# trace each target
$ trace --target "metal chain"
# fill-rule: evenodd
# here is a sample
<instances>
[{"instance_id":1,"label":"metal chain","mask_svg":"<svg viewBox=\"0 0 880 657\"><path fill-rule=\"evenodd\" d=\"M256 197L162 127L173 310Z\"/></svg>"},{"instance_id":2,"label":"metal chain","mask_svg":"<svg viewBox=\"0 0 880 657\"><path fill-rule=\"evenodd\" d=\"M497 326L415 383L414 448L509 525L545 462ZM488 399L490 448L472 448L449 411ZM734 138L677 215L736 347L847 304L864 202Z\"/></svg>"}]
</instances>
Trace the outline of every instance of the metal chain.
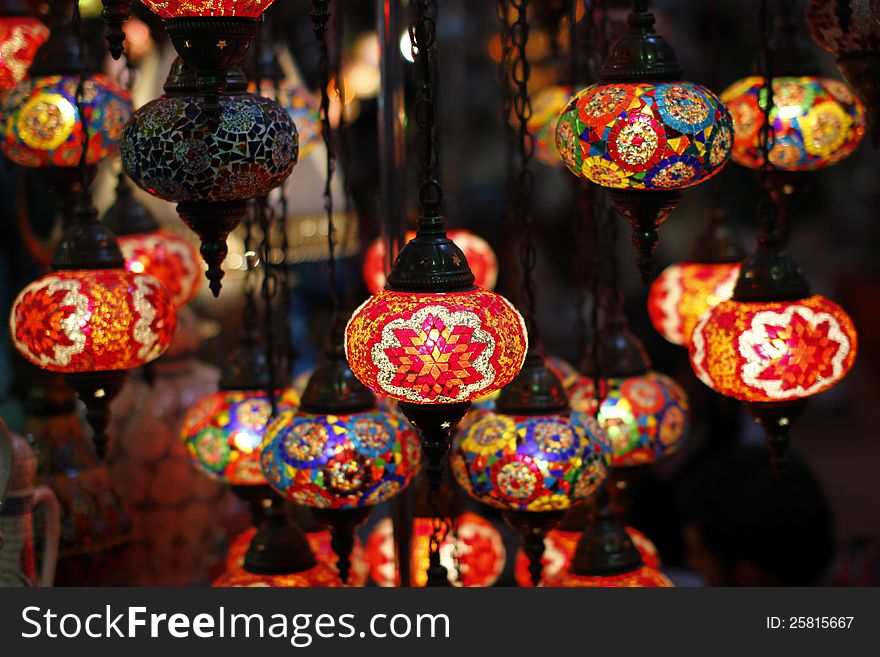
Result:
<instances>
[{"instance_id":1,"label":"metal chain","mask_svg":"<svg viewBox=\"0 0 880 657\"><path fill-rule=\"evenodd\" d=\"M278 388L276 377L277 371L276 330L273 304L278 292L278 278L274 267L271 262L273 213L269 205L267 196L261 196L256 200L258 221L263 234L260 249L259 256L263 263L263 277L260 293L264 304L265 344L268 366L268 386L267 395L271 405L271 417L275 417L277 413L277 405L276 392Z\"/></svg>"},{"instance_id":2,"label":"metal chain","mask_svg":"<svg viewBox=\"0 0 880 657\"><path fill-rule=\"evenodd\" d=\"M500 53L498 69L498 77L501 94L501 125L504 137L505 157L505 187L506 199L504 220L503 265L502 270L515 270L515 251L518 229L515 224L513 197L515 192L515 175L516 169L513 154L516 148L516 132L511 122L513 107L513 95L510 80L510 11L509 0L496 0L496 14L499 24ZM519 303L518 292L514 291L514 301Z\"/></svg>"},{"instance_id":3,"label":"metal chain","mask_svg":"<svg viewBox=\"0 0 880 657\"><path fill-rule=\"evenodd\" d=\"M332 139L332 129L329 110L330 106L329 86L330 78L329 50L327 36L328 25L331 15L328 0L312 0L312 10L311 15L319 46L319 67L321 90L321 98L320 109L323 140L326 152L325 184L323 194L327 225L328 260L327 267L328 284L332 311L332 323L338 322L339 300L337 290L337 273L335 253L335 229L333 219L332 181L335 169L335 152Z\"/></svg>"},{"instance_id":4,"label":"metal chain","mask_svg":"<svg viewBox=\"0 0 880 657\"><path fill-rule=\"evenodd\" d=\"M418 93L414 114L416 123L419 128L419 141L421 176L419 199L423 216L435 216L439 214L443 199L443 191L438 178L437 170L439 159L435 133L437 120L434 93L434 51L436 40L436 23L437 7L436 0L415 0L416 19L409 27Z\"/></svg>"},{"instance_id":5,"label":"metal chain","mask_svg":"<svg viewBox=\"0 0 880 657\"><path fill-rule=\"evenodd\" d=\"M534 273L537 262L537 251L534 243L533 228L532 199L534 188L534 174L530 167L535 147L535 140L528 127L528 123L532 116L532 104L528 89L530 66L526 52L529 35L529 25L527 16L530 0L510 0L516 15L511 31L514 56L511 69L511 76L516 89L513 102L513 108L519 124L518 133L519 163L516 180L516 210L521 226L520 258L522 281L522 304L527 331L536 345L540 339L536 319L536 297Z\"/></svg>"},{"instance_id":6,"label":"metal chain","mask_svg":"<svg viewBox=\"0 0 880 657\"><path fill-rule=\"evenodd\" d=\"M72 25L77 38L80 59L79 76L75 94L75 102L80 121L81 133L81 153L78 165L80 176L80 202L85 206L89 193L88 159L89 141L89 124L85 104L85 83L87 78L84 28L78 1L73 3Z\"/></svg>"},{"instance_id":7,"label":"metal chain","mask_svg":"<svg viewBox=\"0 0 880 657\"><path fill-rule=\"evenodd\" d=\"M771 177L775 168L771 160L771 153L775 143L775 133L771 116L774 106L773 79L773 52L771 41L773 30L773 17L769 5L769 0L761 0L758 18L761 37L762 41L757 62L757 70L762 80L762 85L759 91L759 104L763 119L758 131L758 146L763 160L757 172L761 197L758 207L758 214L761 225L760 232L765 236L778 232L776 210L771 189L772 182Z\"/></svg>"}]
</instances>

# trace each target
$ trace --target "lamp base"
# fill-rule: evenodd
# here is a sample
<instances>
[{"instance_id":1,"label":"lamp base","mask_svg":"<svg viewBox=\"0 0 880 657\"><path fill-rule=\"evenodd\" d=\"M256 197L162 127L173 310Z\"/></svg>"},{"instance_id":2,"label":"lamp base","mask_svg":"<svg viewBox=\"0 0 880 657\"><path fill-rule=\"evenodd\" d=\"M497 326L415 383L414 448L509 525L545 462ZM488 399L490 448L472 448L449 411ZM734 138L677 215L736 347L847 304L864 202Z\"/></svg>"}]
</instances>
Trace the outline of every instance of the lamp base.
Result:
<instances>
[{"instance_id":1,"label":"lamp base","mask_svg":"<svg viewBox=\"0 0 880 657\"><path fill-rule=\"evenodd\" d=\"M110 404L118 394L128 378L128 372L124 370L105 371L76 373L65 374L65 381L75 391L86 407L86 418L94 433L93 440L98 459L105 459L109 440L106 433L110 418Z\"/></svg>"},{"instance_id":2,"label":"lamp base","mask_svg":"<svg viewBox=\"0 0 880 657\"><path fill-rule=\"evenodd\" d=\"M221 281L224 275L222 264L228 253L226 240L230 232L245 219L247 211L247 200L223 203L203 202L188 202L178 204L177 209L180 217L201 239L200 253L208 266L206 273L210 288L215 297L219 296L222 285Z\"/></svg>"},{"instance_id":3,"label":"lamp base","mask_svg":"<svg viewBox=\"0 0 880 657\"><path fill-rule=\"evenodd\" d=\"M680 191L632 190L612 189L610 195L612 204L631 226L631 239L638 255L637 265L642 282L647 284L651 281L654 267L653 256L659 239L658 228L678 204L681 196Z\"/></svg>"},{"instance_id":4,"label":"lamp base","mask_svg":"<svg viewBox=\"0 0 880 657\"><path fill-rule=\"evenodd\" d=\"M521 511L504 511L502 514L506 522L519 533L523 543L523 550L529 560L529 571L533 586L537 587L541 582L543 575L543 569L542 558L545 551L545 545L544 540L549 531L555 527L564 514L561 510L535 512Z\"/></svg>"},{"instance_id":5,"label":"lamp base","mask_svg":"<svg viewBox=\"0 0 880 657\"><path fill-rule=\"evenodd\" d=\"M372 511L371 507L362 507L358 508L334 509L314 509L314 514L317 519L328 525L331 535L331 546L337 557L337 568L342 583L347 585L351 569L351 556L355 541L355 533L358 527L366 521Z\"/></svg>"},{"instance_id":6,"label":"lamp base","mask_svg":"<svg viewBox=\"0 0 880 657\"><path fill-rule=\"evenodd\" d=\"M431 491L438 492L442 484L444 462L448 454L454 429L471 407L471 402L433 405L399 402L398 407L411 424L419 431L422 439L422 449L427 461L426 472Z\"/></svg>"},{"instance_id":7,"label":"lamp base","mask_svg":"<svg viewBox=\"0 0 880 657\"><path fill-rule=\"evenodd\" d=\"M843 75L865 105L873 145L875 148L880 147L880 52L863 52L843 55L837 58L837 64Z\"/></svg>"},{"instance_id":8,"label":"lamp base","mask_svg":"<svg viewBox=\"0 0 880 657\"><path fill-rule=\"evenodd\" d=\"M802 399L786 402L753 402L745 404L746 410L756 423L764 429L765 435L765 443L770 453L771 465L777 476L783 475L787 467L787 458L790 441L790 429L795 420L801 415L807 404L807 399Z\"/></svg>"}]
</instances>

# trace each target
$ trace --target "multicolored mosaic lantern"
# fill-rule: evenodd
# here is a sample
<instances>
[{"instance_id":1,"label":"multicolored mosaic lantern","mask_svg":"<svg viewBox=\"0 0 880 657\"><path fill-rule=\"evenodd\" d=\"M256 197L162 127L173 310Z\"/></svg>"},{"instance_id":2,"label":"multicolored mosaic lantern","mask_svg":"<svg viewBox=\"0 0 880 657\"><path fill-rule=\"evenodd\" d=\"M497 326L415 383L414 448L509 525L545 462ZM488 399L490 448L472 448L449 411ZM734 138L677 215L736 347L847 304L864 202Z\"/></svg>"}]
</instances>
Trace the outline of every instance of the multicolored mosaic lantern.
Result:
<instances>
[{"instance_id":1,"label":"multicolored mosaic lantern","mask_svg":"<svg viewBox=\"0 0 880 657\"><path fill-rule=\"evenodd\" d=\"M650 319L655 329L666 339L674 344L687 346L698 319L707 311L731 296L739 273L740 265L736 263L696 263L687 262L669 265L650 286L647 305Z\"/></svg>"},{"instance_id":2,"label":"multicolored mosaic lantern","mask_svg":"<svg viewBox=\"0 0 880 657\"><path fill-rule=\"evenodd\" d=\"M247 552L257 532L257 528L252 527L238 535L230 545L225 562L225 571L230 574L235 573L237 580L243 568ZM323 574L324 566L328 566L336 573L336 557L331 545L331 534L329 530L306 531L306 538ZM361 542L356 538L351 557L350 585L354 587L362 587L366 585L370 568ZM316 584L316 586L325 586L325 584Z\"/></svg>"},{"instance_id":3,"label":"multicolored mosaic lantern","mask_svg":"<svg viewBox=\"0 0 880 657\"><path fill-rule=\"evenodd\" d=\"M478 287L489 290L493 290L497 281L498 269L497 257L489 244L480 237L466 230L449 230L447 235L465 255L475 278L474 284ZM386 278L384 268L386 253L386 247L384 239L377 238L369 247L364 258L363 275L368 291L372 294L378 294L385 288ZM406 242L411 241L415 236L414 230L406 233Z\"/></svg>"},{"instance_id":4,"label":"multicolored mosaic lantern","mask_svg":"<svg viewBox=\"0 0 880 657\"><path fill-rule=\"evenodd\" d=\"M4 134L2 149L4 155L17 164L27 167L74 167L78 165L82 148L82 126L76 101L76 91L79 81L78 74L64 75L32 76L23 80L13 89L5 94L0 102ZM83 101L87 121L89 138L88 163L95 164L115 153L124 125L132 113L129 93L100 74L93 74L85 81Z\"/></svg>"},{"instance_id":5,"label":"multicolored mosaic lantern","mask_svg":"<svg viewBox=\"0 0 880 657\"><path fill-rule=\"evenodd\" d=\"M543 559L545 582L544 586L566 586L566 584L553 584L561 578L565 580L576 577L567 572L581 534L581 530L569 531L552 528L545 538L545 551ZM618 577L643 579L642 571L649 570L659 574L660 560L656 546L641 532L632 527L626 527L626 532L641 556L644 566L641 570ZM519 587L533 587L528 569L529 559L521 549L516 556L514 576ZM603 583L596 586L614 586L615 584Z\"/></svg>"},{"instance_id":6,"label":"multicolored mosaic lantern","mask_svg":"<svg viewBox=\"0 0 880 657\"><path fill-rule=\"evenodd\" d=\"M501 535L491 523L475 513L465 512L453 520L455 530L448 532L440 546L440 559L448 574L450 584L454 586L475 587L486 587L494 585L504 569L506 554ZM399 587L399 575L395 561L393 526L390 518L385 518L377 524L367 540L366 547L370 577L379 587ZM431 518L416 517L413 522L411 586L424 587L427 582L427 570L429 566L429 543L434 529Z\"/></svg>"},{"instance_id":7,"label":"multicolored mosaic lantern","mask_svg":"<svg viewBox=\"0 0 880 657\"><path fill-rule=\"evenodd\" d=\"M414 294L387 289L370 298L352 315L346 330L346 356L359 380L375 392L406 403L424 405L468 402L503 387L515 377L524 362L527 340L525 325L517 310L503 297L482 289L455 292Z\"/></svg>"},{"instance_id":8,"label":"multicolored mosaic lantern","mask_svg":"<svg viewBox=\"0 0 880 657\"><path fill-rule=\"evenodd\" d=\"M195 94L194 74L178 61L165 85L166 95L140 108L124 128L120 147L124 170L139 187L163 200L177 203L180 216L202 239L201 253L208 265L206 275L215 296L219 294L223 274L221 264L228 251L225 240L229 233L245 217L248 200L265 194L282 184L298 160L298 135L288 113L274 100L254 96L246 92L246 81L240 71L230 75L226 92L214 101Z\"/></svg>"},{"instance_id":9,"label":"multicolored mosaic lantern","mask_svg":"<svg viewBox=\"0 0 880 657\"><path fill-rule=\"evenodd\" d=\"M29 14L27 7L22 0L3 0L0 4L0 91L6 91L18 85L24 77L38 49L47 38L50 31L41 21Z\"/></svg>"},{"instance_id":10,"label":"multicolored mosaic lantern","mask_svg":"<svg viewBox=\"0 0 880 657\"><path fill-rule=\"evenodd\" d=\"M709 387L726 396L748 402L787 402L818 394L839 382L851 369L857 350L857 334L851 319L841 307L822 296L816 295L795 301L757 302L749 303L732 300L724 302L703 317L695 329L690 349L691 360L695 373Z\"/></svg>"},{"instance_id":11,"label":"multicolored mosaic lantern","mask_svg":"<svg viewBox=\"0 0 880 657\"><path fill-rule=\"evenodd\" d=\"M567 415L513 416L496 413L489 414L475 422L466 433L455 440L451 457L451 466L457 481L471 497L496 508L523 511L565 510L574 502L589 497L605 479L608 456L607 439L594 418L578 411Z\"/></svg>"},{"instance_id":12,"label":"multicolored mosaic lantern","mask_svg":"<svg viewBox=\"0 0 880 657\"><path fill-rule=\"evenodd\" d=\"M685 393L675 381L659 372L649 370L633 376L609 378L604 381L605 395L600 406L598 420L607 435L612 447L612 465L616 467L651 463L676 451L688 433L689 423L689 405ZM596 405L596 394L593 378L583 377L569 389L571 407L583 413L593 415Z\"/></svg>"},{"instance_id":13,"label":"multicolored mosaic lantern","mask_svg":"<svg viewBox=\"0 0 880 657\"><path fill-rule=\"evenodd\" d=\"M864 111L861 103L844 83L834 79L812 76L790 76L773 78L774 97L771 118L776 137L769 157L774 166L785 171L813 170L834 164L852 154L861 142L865 131ZM762 101L759 97L762 92L763 77L753 76L739 81L727 88L721 95L733 118L735 132L732 157L735 162L750 168L759 168L763 161L758 139L759 130L763 122Z\"/></svg>"},{"instance_id":14,"label":"multicolored mosaic lantern","mask_svg":"<svg viewBox=\"0 0 880 657\"><path fill-rule=\"evenodd\" d=\"M880 4L875 0L809 0L806 9L806 21L813 40L836 57L839 69L866 106L872 134L875 145L880 144L880 69Z\"/></svg>"},{"instance_id":15,"label":"multicolored mosaic lantern","mask_svg":"<svg viewBox=\"0 0 880 657\"><path fill-rule=\"evenodd\" d=\"M654 17L647 9L647 0L637 0L627 20L628 27L613 44L599 74L600 84L590 86L576 94L563 109L556 127L556 144L561 158L572 174L611 189L611 202L632 226L632 242L638 253L638 268L643 281L648 282L653 268L652 255L656 248L658 228L678 203L680 190L706 181L721 170L729 158L733 137L732 119L723 104L709 89L682 80L682 71L671 48L653 29Z\"/></svg>"},{"instance_id":16,"label":"multicolored mosaic lantern","mask_svg":"<svg viewBox=\"0 0 880 657\"><path fill-rule=\"evenodd\" d=\"M189 240L168 230L161 229L158 222L144 205L135 199L125 174L120 172L116 199L102 219L116 234L125 262L126 269L134 273L146 273L160 280L171 295L175 305L178 309L191 301L198 291L202 278L198 253Z\"/></svg>"},{"instance_id":17,"label":"multicolored mosaic lantern","mask_svg":"<svg viewBox=\"0 0 880 657\"><path fill-rule=\"evenodd\" d=\"M558 85L551 85L540 90L532 96L532 114L527 124L529 132L534 136L535 144L534 155L539 161L548 166L559 168L562 163L556 143L557 125L561 112L571 98L573 91L572 86Z\"/></svg>"},{"instance_id":18,"label":"multicolored mosaic lantern","mask_svg":"<svg viewBox=\"0 0 880 657\"><path fill-rule=\"evenodd\" d=\"M266 391L254 390L226 390L212 394L196 403L185 417L181 432L181 437L189 452L193 462L201 471L211 477L233 485L262 485L266 483L260 464L260 450L271 414L272 407ZM285 389L275 400L281 413L293 412L300 403L299 396L291 389Z\"/></svg>"}]
</instances>

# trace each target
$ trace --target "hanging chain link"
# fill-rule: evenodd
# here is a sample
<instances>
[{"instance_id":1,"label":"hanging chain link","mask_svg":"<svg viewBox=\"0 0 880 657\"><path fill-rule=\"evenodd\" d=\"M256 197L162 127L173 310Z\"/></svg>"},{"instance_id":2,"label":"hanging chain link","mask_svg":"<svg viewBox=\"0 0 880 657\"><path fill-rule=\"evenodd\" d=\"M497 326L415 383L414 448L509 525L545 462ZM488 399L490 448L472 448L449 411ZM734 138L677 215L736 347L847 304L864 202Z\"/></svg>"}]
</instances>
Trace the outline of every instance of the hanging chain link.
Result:
<instances>
[{"instance_id":1,"label":"hanging chain link","mask_svg":"<svg viewBox=\"0 0 880 657\"><path fill-rule=\"evenodd\" d=\"M528 11L530 0L510 0L516 13L515 20L511 28L513 55L511 75L515 88L513 107L518 123L519 168L517 172L515 201L522 232L520 246L520 262L522 270L522 303L527 331L537 345L539 338L536 317L536 298L534 272L537 262L537 251L534 243L533 228L532 200L534 189L534 174L530 167L535 148L535 140L528 127L528 123L532 116L532 104L528 89L530 66L526 52L529 36Z\"/></svg>"},{"instance_id":2,"label":"hanging chain link","mask_svg":"<svg viewBox=\"0 0 880 657\"><path fill-rule=\"evenodd\" d=\"M776 137L771 115L774 107L773 78L773 49L771 43L773 32L773 17L769 5L769 0L761 0L759 12L759 27L762 41L757 63L757 69L763 83L759 91L759 104L762 114L762 123L758 131L758 146L762 157L762 161L757 173L760 197L758 212L760 227L759 239L765 239L773 235L778 236L778 219L772 191L772 174L775 168L771 160L771 156Z\"/></svg>"},{"instance_id":3,"label":"hanging chain link","mask_svg":"<svg viewBox=\"0 0 880 657\"><path fill-rule=\"evenodd\" d=\"M85 85L87 77L86 66L85 42L84 27L78 2L73 3L72 25L77 38L80 62L78 82L75 93L75 102L81 125L81 153L78 165L80 176L80 199L83 203L88 196L89 181L88 177L89 124L85 104Z\"/></svg>"},{"instance_id":4,"label":"hanging chain link","mask_svg":"<svg viewBox=\"0 0 880 657\"><path fill-rule=\"evenodd\" d=\"M272 263L272 229L274 222L274 215L268 202L268 197L264 195L256 200L258 222L262 232L262 238L259 251L259 257L263 265L263 276L260 292L262 301L264 305L265 345L268 364L268 385L267 394L271 407L271 417L275 417L277 413L277 403L276 392L278 388L276 377L278 370L277 365L276 326L274 300L277 296L279 287L277 274Z\"/></svg>"},{"instance_id":5,"label":"hanging chain link","mask_svg":"<svg viewBox=\"0 0 880 657\"><path fill-rule=\"evenodd\" d=\"M438 177L437 170L439 158L436 137L436 105L434 95L434 49L436 41L436 23L437 7L436 0L415 0L416 19L409 27L413 58L415 62L415 75L418 88L418 97L414 113L416 123L419 128L419 142L421 177L419 198L423 216L435 216L439 214L443 199L443 192Z\"/></svg>"}]
</instances>

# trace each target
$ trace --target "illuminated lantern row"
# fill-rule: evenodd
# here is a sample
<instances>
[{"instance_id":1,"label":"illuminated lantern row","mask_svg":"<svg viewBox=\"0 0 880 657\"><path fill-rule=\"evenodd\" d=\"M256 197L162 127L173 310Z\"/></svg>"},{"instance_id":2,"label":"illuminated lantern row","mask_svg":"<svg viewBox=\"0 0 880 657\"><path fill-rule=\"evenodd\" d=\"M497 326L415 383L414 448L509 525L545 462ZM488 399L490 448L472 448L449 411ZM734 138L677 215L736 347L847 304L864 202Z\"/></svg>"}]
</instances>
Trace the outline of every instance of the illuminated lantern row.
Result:
<instances>
[{"instance_id":1,"label":"illuminated lantern row","mask_svg":"<svg viewBox=\"0 0 880 657\"><path fill-rule=\"evenodd\" d=\"M787 171L811 170L831 165L851 155L859 145L864 135L864 113L861 103L844 83L833 79L810 76L773 78L774 102L770 117L775 131L775 140L770 155L774 167ZM727 104L734 121L735 134L732 158L737 163L750 168L758 168L763 162L758 140L759 130L764 120L759 98L762 91L763 77L753 76L734 83L722 93L721 98Z\"/></svg>"},{"instance_id":2,"label":"illuminated lantern row","mask_svg":"<svg viewBox=\"0 0 880 657\"><path fill-rule=\"evenodd\" d=\"M417 435L397 414L380 409L374 395L356 379L344 357L342 323L335 320L324 356L308 382L299 410L280 412L267 428L261 455L262 468L269 484L282 495L293 502L313 509L317 518L328 523L333 536L332 545L338 557L337 565L343 584L348 582L355 529L366 520L372 507L397 495L406 488L419 469L421 457Z\"/></svg>"},{"instance_id":3,"label":"illuminated lantern row","mask_svg":"<svg viewBox=\"0 0 880 657\"><path fill-rule=\"evenodd\" d=\"M696 323L707 311L722 301L729 299L732 294L744 254L742 246L725 221L723 211L716 205L710 213L706 229L697 239L687 261L671 265L664 270L651 285L647 302L648 314L655 329L669 341L676 345L687 346Z\"/></svg>"},{"instance_id":4,"label":"illuminated lantern row","mask_svg":"<svg viewBox=\"0 0 880 657\"><path fill-rule=\"evenodd\" d=\"M240 581L247 552L257 532L257 528L251 527L240 534L231 542L225 561L225 572L230 573L235 573L236 581ZM336 570L336 556L331 547L331 533L325 529L318 529L314 531L306 531L306 537L318 563ZM351 557L352 565L350 577L350 586L361 587L366 584L370 568L367 563L364 548L356 538L355 544ZM271 579L276 586L286 586L289 581L286 576L280 576L281 579ZM316 584L317 587L325 584Z\"/></svg>"},{"instance_id":5,"label":"illuminated lantern row","mask_svg":"<svg viewBox=\"0 0 880 657\"><path fill-rule=\"evenodd\" d=\"M497 281L498 269L498 264L496 256L490 245L480 237L466 230L451 230L446 234L464 254L470 266L475 278L474 284L478 287L489 290L493 290ZM386 243L380 236L368 248L364 257L363 274L368 291L372 294L378 294L384 289L386 281L384 266L386 255ZM411 231L406 233L406 242L411 241L415 236L415 232Z\"/></svg>"},{"instance_id":6,"label":"illuminated lantern row","mask_svg":"<svg viewBox=\"0 0 880 657\"><path fill-rule=\"evenodd\" d=\"M219 294L223 274L221 264L227 253L226 236L245 217L248 200L265 194L281 184L290 174L298 158L298 135L288 113L274 100L254 96L246 91L247 83L240 71L230 74L226 90L214 103L197 93L194 73L183 64L177 61L165 85L166 95L141 107L125 126L120 147L124 170L138 186L158 198L177 203L180 216L202 239L201 253L208 265L206 275L215 296Z\"/></svg>"},{"instance_id":7,"label":"illuminated lantern row","mask_svg":"<svg viewBox=\"0 0 880 657\"><path fill-rule=\"evenodd\" d=\"M31 15L24 0L1 0L0 5L0 92L14 88L24 77L38 49L48 36L49 30L41 21Z\"/></svg>"},{"instance_id":8,"label":"illuminated lantern row","mask_svg":"<svg viewBox=\"0 0 880 657\"><path fill-rule=\"evenodd\" d=\"M545 577L547 582L557 581L560 576L568 569L578 541L581 535L581 530L551 529L545 539L545 551L543 559ZM626 527L626 533L638 551L644 564L644 570L652 571L650 576L660 570L660 558L655 545L642 533L632 527ZM516 557L514 574L518 587L533 587L528 571L528 557L520 550ZM624 577L631 577L642 572L637 571ZM608 586L608 584L597 584L597 586Z\"/></svg>"},{"instance_id":9,"label":"illuminated lantern row","mask_svg":"<svg viewBox=\"0 0 880 657\"><path fill-rule=\"evenodd\" d=\"M183 307L195 296L203 279L197 251L186 238L160 228L159 224L146 207L135 199L125 174L120 172L116 200L102 219L116 235L124 258L126 269L134 273L146 273L158 279L172 296L172 300L177 308Z\"/></svg>"},{"instance_id":10,"label":"illuminated lantern row","mask_svg":"<svg viewBox=\"0 0 880 657\"><path fill-rule=\"evenodd\" d=\"M875 0L809 0L806 9L806 21L813 40L836 57L838 66L847 81L856 91L866 106L874 143L880 143L880 4Z\"/></svg>"},{"instance_id":11,"label":"illuminated lantern row","mask_svg":"<svg viewBox=\"0 0 880 657\"><path fill-rule=\"evenodd\" d=\"M466 512L453 519L455 531L449 531L440 546L440 559L447 572L451 586L488 587L496 582L504 569L506 554L501 535L490 522L476 514ZM370 577L379 587L399 587L399 576L395 560L393 524L390 518L386 518L377 523L367 540L366 547ZM429 543L433 530L432 519L417 516L413 522L411 586L424 587L427 582L427 570L429 566Z\"/></svg>"},{"instance_id":12,"label":"illuminated lantern row","mask_svg":"<svg viewBox=\"0 0 880 657\"><path fill-rule=\"evenodd\" d=\"M682 71L670 46L653 30L654 16L647 11L647 1L635 1L627 20L628 27L613 44L599 74L600 84L590 86L576 94L564 108L557 124L556 143L561 159L574 175L611 189L611 202L632 226L632 243L637 251L640 277L647 283L652 272L659 227L678 203L681 189L701 183L716 174L727 163L733 141L733 127L730 115L719 99L705 87L682 81Z\"/></svg>"}]
</instances>

